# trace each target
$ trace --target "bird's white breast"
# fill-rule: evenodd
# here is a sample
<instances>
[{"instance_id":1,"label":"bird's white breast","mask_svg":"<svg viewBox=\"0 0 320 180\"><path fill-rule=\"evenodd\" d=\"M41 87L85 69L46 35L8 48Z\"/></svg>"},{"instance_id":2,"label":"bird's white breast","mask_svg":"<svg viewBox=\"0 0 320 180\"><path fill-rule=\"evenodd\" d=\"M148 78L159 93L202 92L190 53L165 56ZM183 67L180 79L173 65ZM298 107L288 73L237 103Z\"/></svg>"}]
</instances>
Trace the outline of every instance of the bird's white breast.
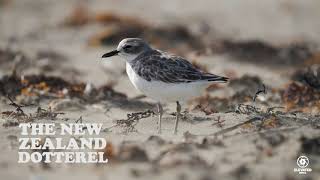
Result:
<instances>
[{"instance_id":1,"label":"bird's white breast","mask_svg":"<svg viewBox=\"0 0 320 180\"><path fill-rule=\"evenodd\" d=\"M152 99L156 100L160 102L165 102L184 101L197 96L200 96L201 94L207 86L209 82L203 82L181 83L167 83L159 81L148 81L144 79L134 72L134 71L129 63L126 63L126 71L131 82L132 82L136 89L140 90L144 94Z\"/></svg>"}]
</instances>

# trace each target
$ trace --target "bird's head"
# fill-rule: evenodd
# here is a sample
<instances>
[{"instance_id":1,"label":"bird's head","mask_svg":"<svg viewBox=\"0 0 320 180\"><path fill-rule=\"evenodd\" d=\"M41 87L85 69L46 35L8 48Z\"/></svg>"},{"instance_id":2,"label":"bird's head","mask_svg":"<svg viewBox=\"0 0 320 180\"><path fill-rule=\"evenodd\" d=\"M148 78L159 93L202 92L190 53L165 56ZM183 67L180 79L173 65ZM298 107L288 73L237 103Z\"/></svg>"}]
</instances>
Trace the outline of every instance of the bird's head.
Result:
<instances>
[{"instance_id":1,"label":"bird's head","mask_svg":"<svg viewBox=\"0 0 320 180\"><path fill-rule=\"evenodd\" d=\"M123 39L119 44L116 50L114 50L103 55L102 58L105 58L113 56L118 55L123 58L127 61L130 61L134 59L142 53L147 51L152 49L151 48L146 42L145 43L142 39L136 38L125 38L127 39Z\"/></svg>"}]
</instances>

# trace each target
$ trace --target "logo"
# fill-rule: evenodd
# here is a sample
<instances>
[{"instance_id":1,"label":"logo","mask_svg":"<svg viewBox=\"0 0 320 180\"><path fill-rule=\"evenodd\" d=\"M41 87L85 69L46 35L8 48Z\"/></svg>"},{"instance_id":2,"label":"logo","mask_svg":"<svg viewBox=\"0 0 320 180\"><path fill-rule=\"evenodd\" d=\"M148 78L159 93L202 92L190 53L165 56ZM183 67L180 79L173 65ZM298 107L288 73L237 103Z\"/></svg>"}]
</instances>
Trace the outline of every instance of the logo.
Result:
<instances>
[{"instance_id":1,"label":"logo","mask_svg":"<svg viewBox=\"0 0 320 180\"><path fill-rule=\"evenodd\" d=\"M297 160L297 165L301 168L306 168L307 167L309 163L309 159L305 156L300 156Z\"/></svg>"},{"instance_id":2,"label":"logo","mask_svg":"<svg viewBox=\"0 0 320 180\"><path fill-rule=\"evenodd\" d=\"M308 164L309 166L309 161L308 157L304 156L299 156L301 157L298 157L296 162L299 168L294 168L294 172L298 172L300 174L307 174L307 172L311 172L312 170L311 168L307 168Z\"/></svg>"}]
</instances>

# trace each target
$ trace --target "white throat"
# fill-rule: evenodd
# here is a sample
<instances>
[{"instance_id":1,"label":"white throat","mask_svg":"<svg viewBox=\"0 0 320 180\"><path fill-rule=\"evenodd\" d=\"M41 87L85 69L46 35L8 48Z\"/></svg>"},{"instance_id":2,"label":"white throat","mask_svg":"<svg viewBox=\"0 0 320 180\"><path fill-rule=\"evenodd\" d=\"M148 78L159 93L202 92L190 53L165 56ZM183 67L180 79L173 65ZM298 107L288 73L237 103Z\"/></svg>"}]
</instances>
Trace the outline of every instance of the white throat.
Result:
<instances>
[{"instance_id":1,"label":"white throat","mask_svg":"<svg viewBox=\"0 0 320 180\"><path fill-rule=\"evenodd\" d=\"M126 62L130 62L138 57L139 54L135 55L129 54L119 54L120 57L126 60Z\"/></svg>"}]
</instances>

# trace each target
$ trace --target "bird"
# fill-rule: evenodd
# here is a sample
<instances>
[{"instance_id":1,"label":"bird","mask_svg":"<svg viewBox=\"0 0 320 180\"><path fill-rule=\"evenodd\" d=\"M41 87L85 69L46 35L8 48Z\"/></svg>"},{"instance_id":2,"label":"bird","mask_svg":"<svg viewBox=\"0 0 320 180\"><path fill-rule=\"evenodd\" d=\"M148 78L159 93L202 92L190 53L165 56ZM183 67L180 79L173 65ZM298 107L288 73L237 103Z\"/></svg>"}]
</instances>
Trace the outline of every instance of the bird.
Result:
<instances>
[{"instance_id":1,"label":"bird","mask_svg":"<svg viewBox=\"0 0 320 180\"><path fill-rule=\"evenodd\" d=\"M203 92L210 84L220 82L227 82L229 78L220 76L199 70L184 58L161 51L151 47L151 46L142 39L138 38L126 38L121 40L116 49L102 55L102 58L107 58L118 55L126 61L126 71L129 78L134 87L143 93L143 94L157 102L158 118L158 133L161 134L161 124L163 112L162 103L176 102L176 119L173 133L177 134L179 120L181 115L181 107L180 102L183 102L192 98L201 96Z\"/></svg>"}]
</instances>

